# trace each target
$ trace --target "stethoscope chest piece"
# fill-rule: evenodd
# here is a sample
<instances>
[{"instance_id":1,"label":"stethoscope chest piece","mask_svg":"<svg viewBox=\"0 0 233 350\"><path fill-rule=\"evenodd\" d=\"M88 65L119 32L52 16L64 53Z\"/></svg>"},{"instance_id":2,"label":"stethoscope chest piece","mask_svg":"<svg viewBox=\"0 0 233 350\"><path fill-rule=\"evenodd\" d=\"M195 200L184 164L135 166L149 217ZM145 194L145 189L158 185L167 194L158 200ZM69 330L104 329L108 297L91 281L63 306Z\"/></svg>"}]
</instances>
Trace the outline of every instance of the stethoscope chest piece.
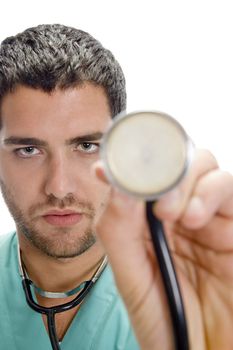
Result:
<instances>
[{"instance_id":1,"label":"stethoscope chest piece","mask_svg":"<svg viewBox=\"0 0 233 350\"><path fill-rule=\"evenodd\" d=\"M148 200L152 200L156 199L176 185L182 178L186 172L190 162L192 151L192 143L181 125L175 119L164 113L148 111L142 111L117 117L104 137L101 151L104 162L106 175L113 184L129 194Z\"/></svg>"}]
</instances>

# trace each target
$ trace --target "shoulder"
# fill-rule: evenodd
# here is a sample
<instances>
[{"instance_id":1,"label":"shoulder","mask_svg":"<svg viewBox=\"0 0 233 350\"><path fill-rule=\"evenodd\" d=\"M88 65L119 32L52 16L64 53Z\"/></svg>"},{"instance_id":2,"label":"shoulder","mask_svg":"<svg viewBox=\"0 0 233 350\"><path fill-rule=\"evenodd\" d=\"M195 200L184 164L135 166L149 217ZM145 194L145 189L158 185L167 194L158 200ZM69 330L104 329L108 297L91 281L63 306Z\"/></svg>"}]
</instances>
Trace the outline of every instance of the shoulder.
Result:
<instances>
[{"instance_id":1,"label":"shoulder","mask_svg":"<svg viewBox=\"0 0 233 350\"><path fill-rule=\"evenodd\" d=\"M1 235L0 236L0 249L2 245L9 243L16 234L15 230L14 232L11 232L7 234Z\"/></svg>"},{"instance_id":2,"label":"shoulder","mask_svg":"<svg viewBox=\"0 0 233 350\"><path fill-rule=\"evenodd\" d=\"M17 247L17 241L16 232L12 232L4 235L0 235L0 263L4 263L7 259L8 260L11 255L12 251L16 249L13 248Z\"/></svg>"},{"instance_id":3,"label":"shoulder","mask_svg":"<svg viewBox=\"0 0 233 350\"><path fill-rule=\"evenodd\" d=\"M16 232L10 232L10 233L2 235L0 235L0 250L10 246L13 241L15 240Z\"/></svg>"}]
</instances>

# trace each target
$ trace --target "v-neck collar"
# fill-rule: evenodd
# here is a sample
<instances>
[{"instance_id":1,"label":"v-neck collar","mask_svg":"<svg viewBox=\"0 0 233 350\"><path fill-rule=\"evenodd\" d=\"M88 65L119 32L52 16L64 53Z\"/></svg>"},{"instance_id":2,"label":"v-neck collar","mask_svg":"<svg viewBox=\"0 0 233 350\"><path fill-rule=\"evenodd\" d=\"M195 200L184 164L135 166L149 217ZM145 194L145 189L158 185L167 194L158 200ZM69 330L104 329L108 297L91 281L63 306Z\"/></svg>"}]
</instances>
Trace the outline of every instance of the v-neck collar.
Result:
<instances>
[{"instance_id":1,"label":"v-neck collar","mask_svg":"<svg viewBox=\"0 0 233 350\"><path fill-rule=\"evenodd\" d=\"M40 350L51 349L50 340L44 325L41 314L37 313L29 307L26 301L22 286L21 279L18 270L17 245L17 238L16 234L12 238L13 242L10 246L5 266L6 271L2 276L3 280L2 282L4 287L1 292L5 294L5 298L0 300L6 300L5 309L6 316L5 322L9 323L8 328L10 331L9 338L14 345L13 349L27 349ZM113 282L110 268L107 266L103 272L99 279L86 298L77 314L76 314L63 339L61 344L61 348L67 350L74 350L78 340L77 350L87 350L92 348L96 334L102 333L100 327L108 312L117 293L112 284Z\"/></svg>"}]
</instances>

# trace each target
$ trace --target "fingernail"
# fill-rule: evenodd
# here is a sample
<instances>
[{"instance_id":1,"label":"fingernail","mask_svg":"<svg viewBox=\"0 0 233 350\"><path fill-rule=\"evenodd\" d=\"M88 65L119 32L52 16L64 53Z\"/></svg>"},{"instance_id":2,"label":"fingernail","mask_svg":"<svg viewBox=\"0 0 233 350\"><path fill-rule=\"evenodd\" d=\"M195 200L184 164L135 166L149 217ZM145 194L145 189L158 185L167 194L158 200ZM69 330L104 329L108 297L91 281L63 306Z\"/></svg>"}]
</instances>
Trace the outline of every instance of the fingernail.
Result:
<instances>
[{"instance_id":1,"label":"fingernail","mask_svg":"<svg viewBox=\"0 0 233 350\"><path fill-rule=\"evenodd\" d=\"M188 218L197 218L195 219L202 217L204 213L204 209L203 202L199 197L195 196L191 199L191 200L188 206L186 211L185 212L185 217Z\"/></svg>"}]
</instances>

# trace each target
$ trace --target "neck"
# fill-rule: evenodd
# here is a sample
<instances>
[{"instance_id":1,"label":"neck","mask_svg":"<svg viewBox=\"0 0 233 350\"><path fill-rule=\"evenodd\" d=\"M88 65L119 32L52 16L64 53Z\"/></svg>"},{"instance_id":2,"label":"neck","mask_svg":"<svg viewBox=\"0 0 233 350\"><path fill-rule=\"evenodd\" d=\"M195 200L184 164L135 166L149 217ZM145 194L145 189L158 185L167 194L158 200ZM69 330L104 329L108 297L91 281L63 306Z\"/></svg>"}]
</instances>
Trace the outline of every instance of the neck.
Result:
<instances>
[{"instance_id":1,"label":"neck","mask_svg":"<svg viewBox=\"0 0 233 350\"><path fill-rule=\"evenodd\" d=\"M66 259L56 259L48 256L32 245L32 243L22 234L18 233L19 242L22 260L30 279L41 289L53 292L63 292L72 289L86 280L90 279L103 258L104 254L103 248L98 241L84 253L77 257Z\"/></svg>"}]
</instances>

